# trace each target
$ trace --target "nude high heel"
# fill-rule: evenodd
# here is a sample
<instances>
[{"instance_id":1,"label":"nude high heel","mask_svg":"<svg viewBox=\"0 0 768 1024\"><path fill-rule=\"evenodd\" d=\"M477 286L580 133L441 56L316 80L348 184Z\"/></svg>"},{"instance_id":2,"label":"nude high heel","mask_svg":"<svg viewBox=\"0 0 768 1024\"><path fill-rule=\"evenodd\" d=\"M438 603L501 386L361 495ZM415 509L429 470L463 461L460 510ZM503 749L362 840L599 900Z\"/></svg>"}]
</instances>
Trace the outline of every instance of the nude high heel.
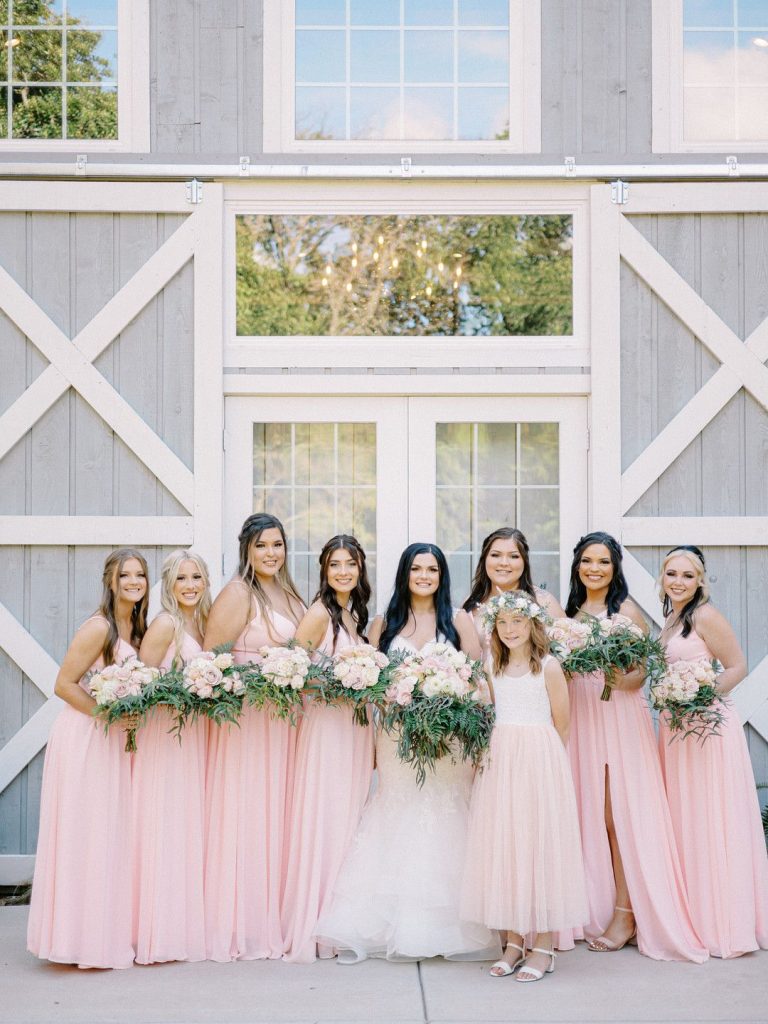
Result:
<instances>
[{"instance_id":1,"label":"nude high heel","mask_svg":"<svg viewBox=\"0 0 768 1024\"><path fill-rule=\"evenodd\" d=\"M636 922L631 933L622 943L617 943L607 938L603 935L594 940L590 941L587 946L588 950L599 952L612 952L622 950L626 944L636 944L637 927ZM634 916L634 912L631 908L616 906L615 911L629 913Z\"/></svg>"}]
</instances>

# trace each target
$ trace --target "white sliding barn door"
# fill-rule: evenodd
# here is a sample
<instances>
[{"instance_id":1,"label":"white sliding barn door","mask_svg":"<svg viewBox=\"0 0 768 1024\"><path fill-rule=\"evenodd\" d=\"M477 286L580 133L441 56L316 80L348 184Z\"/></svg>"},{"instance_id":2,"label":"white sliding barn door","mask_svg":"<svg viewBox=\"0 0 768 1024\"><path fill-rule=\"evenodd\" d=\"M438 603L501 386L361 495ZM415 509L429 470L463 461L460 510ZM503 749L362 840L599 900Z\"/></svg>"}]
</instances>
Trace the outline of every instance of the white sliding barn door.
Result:
<instances>
[{"instance_id":1,"label":"white sliding barn door","mask_svg":"<svg viewBox=\"0 0 768 1024\"><path fill-rule=\"evenodd\" d=\"M3 564L0 592L0 803L0 885L30 878L36 834L42 749L61 703L52 695L57 666L72 632L98 602L100 569L106 550L127 545L145 548L155 574L167 549L195 545L219 575L221 556L221 315L222 187L207 183L202 204L189 205L184 183L26 182L0 184L0 343L3 353L3 380L0 386L0 554Z\"/></svg>"},{"instance_id":2,"label":"white sliding barn door","mask_svg":"<svg viewBox=\"0 0 768 1024\"><path fill-rule=\"evenodd\" d=\"M611 204L609 185L592 187L592 437L591 489L593 525L616 533L626 548L625 564L631 591L656 622L662 613L654 579L665 551L680 543L697 544L705 549L714 598L735 627L748 654L752 672L733 694L743 721L768 741L768 618L766 602L768 559L768 490L764 439L768 430L768 326L765 285L768 268L768 185L747 183L676 184L631 184L626 205ZM750 741L755 765L768 765L768 748L756 736Z\"/></svg>"}]
</instances>

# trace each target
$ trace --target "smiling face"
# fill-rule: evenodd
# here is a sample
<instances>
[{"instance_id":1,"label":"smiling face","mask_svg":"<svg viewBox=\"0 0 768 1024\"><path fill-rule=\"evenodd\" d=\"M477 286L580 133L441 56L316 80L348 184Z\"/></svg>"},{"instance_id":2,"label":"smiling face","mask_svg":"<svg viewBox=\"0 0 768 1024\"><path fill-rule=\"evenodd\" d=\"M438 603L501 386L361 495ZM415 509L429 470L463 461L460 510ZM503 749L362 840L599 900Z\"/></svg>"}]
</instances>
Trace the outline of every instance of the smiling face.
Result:
<instances>
[{"instance_id":1,"label":"smiling face","mask_svg":"<svg viewBox=\"0 0 768 1024\"><path fill-rule=\"evenodd\" d=\"M122 564L116 568L112 584L112 589L116 601L121 601L132 604L139 602L147 592L147 578L143 567L139 560L131 557L126 559Z\"/></svg>"},{"instance_id":2,"label":"smiling face","mask_svg":"<svg viewBox=\"0 0 768 1024\"><path fill-rule=\"evenodd\" d=\"M590 544L582 553L579 562L578 572L580 580L588 591L598 591L606 589L610 584L613 577L613 566L609 549L604 544Z\"/></svg>"},{"instance_id":3,"label":"smiling face","mask_svg":"<svg viewBox=\"0 0 768 1024\"><path fill-rule=\"evenodd\" d=\"M496 618L495 629L503 645L511 651L519 650L529 644L531 633L531 619L524 615L509 611L500 613Z\"/></svg>"},{"instance_id":4,"label":"smiling face","mask_svg":"<svg viewBox=\"0 0 768 1024\"><path fill-rule=\"evenodd\" d=\"M352 553L343 547L332 553L327 563L326 575L329 586L339 595L349 595L359 583L360 573L359 567Z\"/></svg>"},{"instance_id":5,"label":"smiling face","mask_svg":"<svg viewBox=\"0 0 768 1024\"><path fill-rule=\"evenodd\" d=\"M488 577L495 589L502 591L516 589L524 570L524 560L513 538L500 538L493 541L485 561L485 569Z\"/></svg>"},{"instance_id":6,"label":"smiling face","mask_svg":"<svg viewBox=\"0 0 768 1024\"><path fill-rule=\"evenodd\" d=\"M428 553L422 553L415 556L410 568L409 577L409 591L415 596L429 596L435 594L440 584L440 571L438 563L435 557Z\"/></svg>"},{"instance_id":7,"label":"smiling face","mask_svg":"<svg viewBox=\"0 0 768 1024\"><path fill-rule=\"evenodd\" d=\"M263 530L259 536L253 540L248 550L249 563L257 577L273 578L285 564L285 546L281 532L278 528L272 527Z\"/></svg>"},{"instance_id":8,"label":"smiling face","mask_svg":"<svg viewBox=\"0 0 768 1024\"><path fill-rule=\"evenodd\" d=\"M205 579L196 562L191 559L185 559L180 564L172 590L174 596L180 608L192 609L198 604L205 590Z\"/></svg>"},{"instance_id":9,"label":"smiling face","mask_svg":"<svg viewBox=\"0 0 768 1024\"><path fill-rule=\"evenodd\" d=\"M663 590L675 607L682 607L692 600L701 582L699 572L692 562L684 555L677 555L670 558L666 563L662 579Z\"/></svg>"}]
</instances>

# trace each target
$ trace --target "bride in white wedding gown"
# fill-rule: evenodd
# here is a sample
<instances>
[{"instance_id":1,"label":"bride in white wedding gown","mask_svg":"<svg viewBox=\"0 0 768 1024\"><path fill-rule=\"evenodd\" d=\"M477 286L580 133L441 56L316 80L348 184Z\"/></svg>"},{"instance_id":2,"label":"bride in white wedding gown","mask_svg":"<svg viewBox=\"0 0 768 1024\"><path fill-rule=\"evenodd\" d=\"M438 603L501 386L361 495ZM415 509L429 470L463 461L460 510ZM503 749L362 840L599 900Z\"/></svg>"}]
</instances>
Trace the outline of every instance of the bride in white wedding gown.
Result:
<instances>
[{"instance_id":1,"label":"bride in white wedding gown","mask_svg":"<svg viewBox=\"0 0 768 1024\"><path fill-rule=\"evenodd\" d=\"M355 963L372 956L405 961L437 956L469 960L492 960L501 954L497 935L480 924L460 920L459 901L464 865L469 805L474 770L470 764L447 757L439 760L421 788L417 785L415 769L397 759L397 739L379 729L376 745L378 787L365 809L355 837L339 873L330 904L317 924L317 941L337 948L340 962ZM412 544L404 551L398 567L394 592L384 619L376 618L370 630L370 641L384 651L414 653L434 639L450 642L473 658L481 656L476 631L467 612L452 613L448 569L443 553L432 544Z\"/></svg>"}]
</instances>

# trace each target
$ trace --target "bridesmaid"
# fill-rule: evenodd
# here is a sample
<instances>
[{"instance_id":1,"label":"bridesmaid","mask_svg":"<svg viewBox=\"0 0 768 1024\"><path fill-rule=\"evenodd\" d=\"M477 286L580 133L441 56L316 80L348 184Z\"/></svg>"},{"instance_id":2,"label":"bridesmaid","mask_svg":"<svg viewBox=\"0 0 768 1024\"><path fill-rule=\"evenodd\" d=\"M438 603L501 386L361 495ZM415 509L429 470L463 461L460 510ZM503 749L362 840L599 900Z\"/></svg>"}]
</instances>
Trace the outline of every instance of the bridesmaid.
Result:
<instances>
[{"instance_id":1,"label":"bridesmaid","mask_svg":"<svg viewBox=\"0 0 768 1024\"><path fill-rule=\"evenodd\" d=\"M565 617L565 613L555 597L547 591L533 585L529 554L529 545L523 533L515 528L505 526L495 530L484 539L474 576L470 593L462 608L473 617L484 654L488 655L488 640L482 626L482 606L490 597L514 590L523 591L545 610L553 618Z\"/></svg>"},{"instance_id":2,"label":"bridesmaid","mask_svg":"<svg viewBox=\"0 0 768 1024\"><path fill-rule=\"evenodd\" d=\"M704 961L708 956L692 927L662 779L652 721L643 692L643 671L636 669L616 676L610 701L599 699L605 681L602 673L574 677L570 683L571 727L569 748L579 809L590 916L586 930L591 951L608 952L618 950L636 937L641 952L654 959ZM593 532L581 538L574 550L567 615L584 619L609 618L620 612L647 632L647 624L629 595L621 564L621 548L615 539L604 532Z\"/></svg>"},{"instance_id":3,"label":"bridesmaid","mask_svg":"<svg viewBox=\"0 0 768 1024\"><path fill-rule=\"evenodd\" d=\"M289 838L289 854L283 910L283 924L287 950L285 961L303 963L334 955L331 947L318 947L313 937L320 914L327 907L341 863L358 824L369 789L373 766L373 735L371 726L363 727L355 723L351 706L327 706L310 700L298 729L295 777ZM364 641L371 589L367 574L365 553L354 537L342 534L329 539L320 555L320 584L318 593L295 633L298 643L329 656Z\"/></svg>"},{"instance_id":4,"label":"bridesmaid","mask_svg":"<svg viewBox=\"0 0 768 1024\"><path fill-rule=\"evenodd\" d=\"M138 964L177 960L201 961L205 959L205 938L203 904L203 839L205 764L207 741L206 723L202 719L185 726L181 740L171 732L173 722L167 710L157 708L142 731L133 763L134 939ZM177 549L166 558L161 573L161 603L163 609L150 624L140 649L141 660L164 671L180 667L200 652L211 601L207 564L196 554Z\"/></svg>"},{"instance_id":5,"label":"bridesmaid","mask_svg":"<svg viewBox=\"0 0 768 1024\"><path fill-rule=\"evenodd\" d=\"M732 703L723 703L720 735L701 743L692 738L673 741L663 714L660 718L660 752L674 830L676 835L694 926L712 955L729 959L768 946L768 863L752 769L742 725ZM704 556L696 546L682 546L669 552L663 562L659 581L665 620L661 638L670 662L715 658L724 666L716 684L719 693L725 697L746 675L747 665L734 632L722 614L710 604Z\"/></svg>"},{"instance_id":6,"label":"bridesmaid","mask_svg":"<svg viewBox=\"0 0 768 1024\"><path fill-rule=\"evenodd\" d=\"M289 722L273 719L268 711L245 706L238 725L223 726L210 732L207 772L206 819L206 857L204 891L208 958L222 962L238 959L280 958L286 949L279 912L286 865L286 831L295 749L295 728ZM252 661L263 646L280 646L293 637L305 608L286 566L287 544L283 526L277 518L261 511L246 518L239 536L239 564L237 576L226 585L213 603L204 640L206 651L225 643L234 643L232 652L237 664Z\"/></svg>"},{"instance_id":7,"label":"bridesmaid","mask_svg":"<svg viewBox=\"0 0 768 1024\"><path fill-rule=\"evenodd\" d=\"M148 567L142 554L132 548L114 550L106 559L102 577L102 597L98 611L79 628L64 658L55 685L55 694L66 702L54 724L47 744L42 785L40 825L27 937L28 950L40 958L87 968L127 968L133 964L130 807L131 797L131 755L124 752L125 740L122 730L111 728L106 735L102 724L91 717L95 703L87 689L87 673L135 657L145 632L148 600Z\"/></svg>"}]
</instances>

